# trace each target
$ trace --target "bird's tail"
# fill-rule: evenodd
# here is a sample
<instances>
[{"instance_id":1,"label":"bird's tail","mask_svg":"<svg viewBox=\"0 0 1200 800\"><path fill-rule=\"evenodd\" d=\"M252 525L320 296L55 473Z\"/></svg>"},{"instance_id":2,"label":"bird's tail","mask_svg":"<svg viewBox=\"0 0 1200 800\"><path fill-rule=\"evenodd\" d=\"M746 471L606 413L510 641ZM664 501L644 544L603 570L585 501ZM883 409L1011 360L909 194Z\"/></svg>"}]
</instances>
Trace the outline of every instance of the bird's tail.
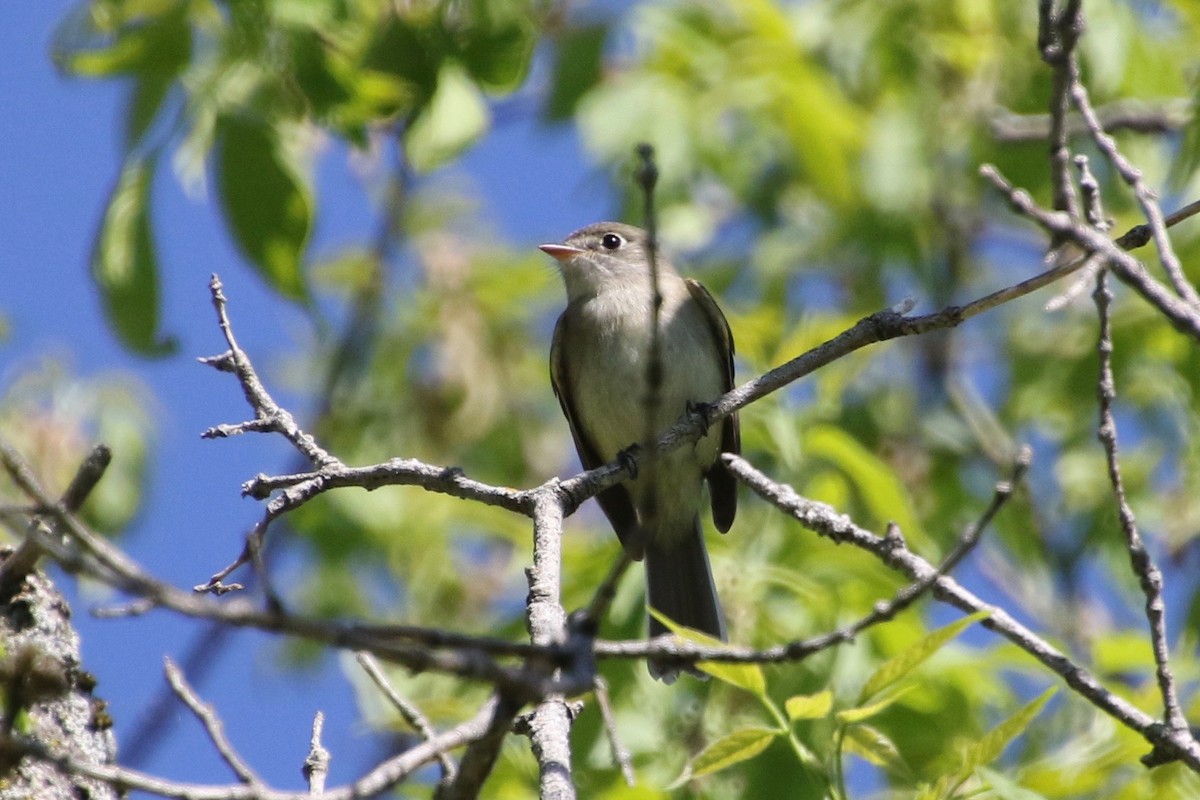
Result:
<instances>
[{"instance_id":1,"label":"bird's tail","mask_svg":"<svg viewBox=\"0 0 1200 800\"><path fill-rule=\"evenodd\" d=\"M716 591L700 524L696 516L689 532L680 537L658 536L645 547L645 565L648 605L676 623L708 634L721 640L726 641L725 622ZM652 660L647 664L652 675L669 683L674 682L680 671ZM651 617L649 621L650 637L669 632L663 624Z\"/></svg>"}]
</instances>

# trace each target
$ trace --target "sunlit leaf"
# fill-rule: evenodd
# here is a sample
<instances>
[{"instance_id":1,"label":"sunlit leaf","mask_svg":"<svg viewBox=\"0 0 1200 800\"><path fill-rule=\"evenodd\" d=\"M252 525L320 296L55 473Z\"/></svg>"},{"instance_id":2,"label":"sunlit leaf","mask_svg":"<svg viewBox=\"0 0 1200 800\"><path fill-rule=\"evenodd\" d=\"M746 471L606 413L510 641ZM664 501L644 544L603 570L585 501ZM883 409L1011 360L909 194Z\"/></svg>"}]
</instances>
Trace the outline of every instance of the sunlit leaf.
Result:
<instances>
[{"instance_id":1,"label":"sunlit leaf","mask_svg":"<svg viewBox=\"0 0 1200 800\"><path fill-rule=\"evenodd\" d=\"M848 727L845 732L844 747L847 752L857 754L871 763L895 773L907 773L907 768L894 742L878 729L866 724L859 724Z\"/></svg>"},{"instance_id":2,"label":"sunlit leaf","mask_svg":"<svg viewBox=\"0 0 1200 800\"><path fill-rule=\"evenodd\" d=\"M785 709L789 720L795 721L799 720L818 719L825 717L833 708L833 693L828 689L813 695L798 695L788 698L785 703Z\"/></svg>"},{"instance_id":3,"label":"sunlit leaf","mask_svg":"<svg viewBox=\"0 0 1200 800\"><path fill-rule=\"evenodd\" d=\"M860 692L860 703L869 700L910 673L944 645L972 624L991 615L989 611L980 611L935 630L910 647L890 659L878 668L867 681Z\"/></svg>"},{"instance_id":4,"label":"sunlit leaf","mask_svg":"<svg viewBox=\"0 0 1200 800\"><path fill-rule=\"evenodd\" d=\"M963 749L961 763L957 773L961 777L965 777L979 767L989 764L996 760L1010 743L1024 732L1058 689L1051 687L1021 708L978 740Z\"/></svg>"},{"instance_id":5,"label":"sunlit leaf","mask_svg":"<svg viewBox=\"0 0 1200 800\"><path fill-rule=\"evenodd\" d=\"M760 664L704 661L696 663L697 668L719 680L747 691L758 697L765 697L766 691L765 678ZM664 616L655 609L649 609L649 613L679 638L706 647L721 647L726 644L715 637L683 626Z\"/></svg>"},{"instance_id":6,"label":"sunlit leaf","mask_svg":"<svg viewBox=\"0 0 1200 800\"><path fill-rule=\"evenodd\" d=\"M436 92L409 129L405 137L408 158L413 167L421 173L431 171L459 154L478 139L487 129L489 118L487 108L478 89L460 66L448 62L439 73Z\"/></svg>"},{"instance_id":7,"label":"sunlit leaf","mask_svg":"<svg viewBox=\"0 0 1200 800\"><path fill-rule=\"evenodd\" d=\"M889 694L881 699L867 705L843 710L836 714L837 721L846 724L855 724L875 716L893 704L913 687L906 687Z\"/></svg>"},{"instance_id":8,"label":"sunlit leaf","mask_svg":"<svg viewBox=\"0 0 1200 800\"><path fill-rule=\"evenodd\" d=\"M733 731L706 747L691 763L690 773L693 778L717 772L750 759L762 752L780 735L779 731L773 729L757 727L744 727Z\"/></svg>"},{"instance_id":9,"label":"sunlit leaf","mask_svg":"<svg viewBox=\"0 0 1200 800\"><path fill-rule=\"evenodd\" d=\"M294 299L304 299L307 294L302 262L312 225L314 210L310 190L299 178L276 133L264 123L239 117L223 117L218 124L218 183L225 217L241 250L271 286L285 296Z\"/></svg>"}]
</instances>

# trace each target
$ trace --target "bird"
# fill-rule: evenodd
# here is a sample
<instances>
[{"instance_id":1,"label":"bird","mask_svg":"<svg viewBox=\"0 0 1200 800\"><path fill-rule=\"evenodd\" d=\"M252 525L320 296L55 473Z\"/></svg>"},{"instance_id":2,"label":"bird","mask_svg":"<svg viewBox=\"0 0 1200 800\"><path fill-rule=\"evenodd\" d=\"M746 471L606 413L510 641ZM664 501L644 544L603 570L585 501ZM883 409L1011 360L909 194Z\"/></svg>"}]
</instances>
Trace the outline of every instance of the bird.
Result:
<instances>
[{"instance_id":1,"label":"bird","mask_svg":"<svg viewBox=\"0 0 1200 800\"><path fill-rule=\"evenodd\" d=\"M555 259L566 288L567 305L555 324L550 356L551 381L584 468L593 469L625 456L650 433L661 433L686 413L723 395L733 387L733 337L727 321L713 297L698 281L682 278L666 259L656 253L657 288L661 297L658 338L661 368L656 404L646 403L654 324L650 236L641 228L617 222L599 222L574 231L560 243L539 245L541 250ZM715 587L700 520L707 480L714 524L722 534L730 529L737 511L737 482L719 457L722 452L740 453L740 423L735 412L710 428L699 440L657 458L648 468L597 494L597 500L630 559L645 561L646 605L679 624L726 642L726 624ZM671 683L680 671L653 659L647 662L652 676ZM651 615L648 628L652 638L669 630Z\"/></svg>"}]
</instances>

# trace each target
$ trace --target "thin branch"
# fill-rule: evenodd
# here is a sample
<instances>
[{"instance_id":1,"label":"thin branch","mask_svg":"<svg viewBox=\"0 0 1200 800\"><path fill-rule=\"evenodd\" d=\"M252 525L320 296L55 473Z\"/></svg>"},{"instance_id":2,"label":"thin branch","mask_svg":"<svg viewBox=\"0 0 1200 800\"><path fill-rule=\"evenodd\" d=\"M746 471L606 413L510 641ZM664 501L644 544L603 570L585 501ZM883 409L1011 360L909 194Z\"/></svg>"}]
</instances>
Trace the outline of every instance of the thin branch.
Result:
<instances>
[{"instance_id":1,"label":"thin branch","mask_svg":"<svg viewBox=\"0 0 1200 800\"><path fill-rule=\"evenodd\" d=\"M1105 688L1095 676L1012 617L1002 608L987 604L957 583L951 576L937 577L932 591L936 598L967 613L987 611L990 615L979 623L1009 640L1063 679L1075 692L1118 721L1141 735L1163 752L1186 763L1193 770L1200 771L1200 744L1188 731L1170 728ZM774 482L741 457L726 453L724 460L730 470L764 499L795 518L805 527L838 543L847 543L876 555L883 563L915 580L921 580L937 570L929 562L887 537L880 537L855 525L849 518L825 504L802 498L790 486Z\"/></svg>"},{"instance_id":2,"label":"thin branch","mask_svg":"<svg viewBox=\"0 0 1200 800\"><path fill-rule=\"evenodd\" d=\"M165 673L172 690L202 724L210 740L219 754L242 783L248 786L260 789L264 787L263 782L246 762L241 758L225 735L223 724L213 707L200 699L177 666L168 658L164 658Z\"/></svg>"},{"instance_id":3,"label":"thin branch","mask_svg":"<svg viewBox=\"0 0 1200 800\"><path fill-rule=\"evenodd\" d=\"M1016 189L991 165L984 165L980 173L1006 195L1011 206L1019 213L1030 218L1050 233L1067 237L1087 252L1101 255L1107 260L1109 268L1123 281L1161 312L1176 329L1200 341L1200 310L1175 296L1148 273L1143 265L1113 241L1100 232L1062 212L1051 212L1040 208L1024 190ZM1079 267L1085 259L1078 259Z\"/></svg>"},{"instance_id":4,"label":"thin branch","mask_svg":"<svg viewBox=\"0 0 1200 800\"><path fill-rule=\"evenodd\" d=\"M644 486L655 487L659 484L654 476L658 466L652 448L661 404L664 375L664 360L662 344L661 313L664 300L660 287L657 218L655 211L654 192L659 175L653 148L649 143L640 143L636 148L639 164L636 175L643 197L648 277L650 285L650 331L649 356L646 362L645 393L642 399L644 429L640 444L647 455L641 466L644 472L642 479ZM639 510L639 526L641 531L654 530L658 507L657 493L650 490Z\"/></svg>"},{"instance_id":5,"label":"thin branch","mask_svg":"<svg viewBox=\"0 0 1200 800\"><path fill-rule=\"evenodd\" d=\"M1138 100L1121 100L1096 108L1096 114L1103 130L1110 133L1120 131L1149 134L1173 133L1185 127L1194 118L1190 100L1179 99L1155 105ZM1005 109L997 109L989 121L992 138L1001 143L1026 143L1046 140L1050 137L1051 119L1049 114L1017 114ZM1069 113L1065 119L1066 136L1071 137L1090 132L1079 113Z\"/></svg>"},{"instance_id":6,"label":"thin branch","mask_svg":"<svg viewBox=\"0 0 1200 800\"><path fill-rule=\"evenodd\" d=\"M605 732L609 742L614 763L620 770L627 786L632 787L636 786L636 781L630 752L625 748L620 739L615 716L612 707L607 683L602 676L596 674L594 686L594 693L601 715Z\"/></svg>"},{"instance_id":7,"label":"thin branch","mask_svg":"<svg viewBox=\"0 0 1200 800\"><path fill-rule=\"evenodd\" d=\"M1049 118L1050 126L1050 172L1054 210L1064 211L1074 218L1079 216L1078 200L1070 174L1070 155L1066 117L1070 102L1069 90L1078 73L1078 62L1074 50L1083 28L1083 21L1078 0L1068 0L1066 8L1056 13L1051 0L1042 0L1039 5L1039 47L1043 59L1053 70Z\"/></svg>"},{"instance_id":8,"label":"thin branch","mask_svg":"<svg viewBox=\"0 0 1200 800\"><path fill-rule=\"evenodd\" d=\"M42 744L23 738L0 739L0 751L43 760L72 775L81 775L107 783L121 791L138 791L178 800L311 800L310 791L285 791L242 784L224 785L197 785L165 780L139 771L117 766L91 764L68 755L53 752ZM495 701L488 703L472 718L426 742L422 742L405 752L383 761L354 783L321 793L322 800L357 800L378 795L394 787L423 767L436 759L439 753L448 752L478 740L490 732L495 710Z\"/></svg>"},{"instance_id":9,"label":"thin branch","mask_svg":"<svg viewBox=\"0 0 1200 800\"><path fill-rule=\"evenodd\" d=\"M983 532L995 516L1011 497L1014 486L1027 470L1032 454L1028 447L1021 447L1014 460L1010 476L996 485L992 500L976 522L965 529L954 546L939 565L896 593L891 600L878 602L872 611L851 624L821 635L759 650L726 646L706 646L668 636L659 637L651 641L597 642L595 646L597 656L604 658L654 658L675 667L691 666L700 661L743 663L789 663L801 661L819 652L852 640L868 628L892 619L931 589L974 548ZM907 549L898 526L890 523L887 533L880 541L889 549ZM739 457L727 454L724 458L732 466Z\"/></svg>"},{"instance_id":10,"label":"thin branch","mask_svg":"<svg viewBox=\"0 0 1200 800\"><path fill-rule=\"evenodd\" d=\"M1087 126L1097 146L1125 181L1134 191L1135 196L1148 222L1159 256L1161 264L1177 294L1193 309L1200 309L1200 295L1187 279L1167 233L1167 227L1155 194L1145 183L1142 172L1122 156L1113 137L1104 132L1103 128L1090 102L1089 94L1076 73L1073 77L1070 89L1071 97Z\"/></svg>"},{"instance_id":11,"label":"thin branch","mask_svg":"<svg viewBox=\"0 0 1200 800\"><path fill-rule=\"evenodd\" d=\"M290 412L278 405L266 390L253 369L247 356L235 339L227 312L227 300L223 292L223 285L218 276L213 274L210 281L210 290L219 325L229 347L228 351L218 356L199 358L200 362L222 371L233 373L241 386L247 402L256 413L254 421L235 425L224 425L209 429L202 435L206 438L220 438L245 432L274 432L284 436L316 467L341 463L318 445L314 438L301 429Z\"/></svg>"},{"instance_id":12,"label":"thin branch","mask_svg":"<svg viewBox=\"0 0 1200 800\"><path fill-rule=\"evenodd\" d=\"M271 632L290 634L341 648L367 650L385 660L393 661L415 670L429 669L482 680L525 696L543 696L548 680L519 667L509 667L498 663L491 654L538 655L553 661L555 650L485 637L476 637L405 626L350 625L263 609L248 600L220 602L156 581L110 542L92 533L74 516L55 506L36 483L26 486L34 503L47 508L46 514L60 536L65 534L87 560L87 568L93 576L117 588L152 601L154 607L169 609L188 616ZM57 552L62 547L55 537L39 533L39 543L57 557L72 559L74 554ZM402 639L444 643L453 650L434 649Z\"/></svg>"},{"instance_id":13,"label":"thin branch","mask_svg":"<svg viewBox=\"0 0 1200 800\"><path fill-rule=\"evenodd\" d=\"M1120 467L1117 427L1113 412L1116 391L1112 367L1111 291L1108 286L1106 273L1102 271L1098 276L1093 296L1099 317L1097 395L1099 411L1098 437L1104 448L1109 478L1118 507L1118 517L1124 534L1132 568L1145 597L1145 609L1156 666L1156 675L1163 701L1165 722L1172 730L1187 733L1188 724L1181 708L1169 661L1162 574L1146 549L1140 535L1135 515L1127 499ZM1155 758L1155 763L1163 763L1159 753Z\"/></svg>"},{"instance_id":14,"label":"thin branch","mask_svg":"<svg viewBox=\"0 0 1200 800\"><path fill-rule=\"evenodd\" d=\"M86 456L59 502L62 508L72 513L80 509L111 463L112 453L107 445L97 444ZM0 566L0 594L9 594L35 568L43 550L38 546L36 536L32 535L36 526L41 525L37 518L30 521L29 534L25 536L15 550ZM29 488L39 485L32 470L16 450L4 441L0 439L0 462L20 489L29 495Z\"/></svg>"},{"instance_id":15,"label":"thin branch","mask_svg":"<svg viewBox=\"0 0 1200 800\"><path fill-rule=\"evenodd\" d=\"M621 580L633 562L622 547L620 553L602 582L597 587L590 602L584 612L587 618L593 625L598 626L611 605L614 599Z\"/></svg>"},{"instance_id":16,"label":"thin branch","mask_svg":"<svg viewBox=\"0 0 1200 800\"><path fill-rule=\"evenodd\" d=\"M509 696L497 693L486 703L476 719L482 721L481 730L474 738L461 760L459 769L454 780L440 784L434 796L436 800L473 800L478 797L481 787L491 773L504 740L513 727L513 721L522 704Z\"/></svg>"},{"instance_id":17,"label":"thin branch","mask_svg":"<svg viewBox=\"0 0 1200 800\"><path fill-rule=\"evenodd\" d=\"M392 704L408 724L426 741L436 738L436 731L418 707L399 694L373 656L361 651L355 654L357 662ZM442 752L439 756L443 782L453 781L458 768L448 754Z\"/></svg>"},{"instance_id":18,"label":"thin branch","mask_svg":"<svg viewBox=\"0 0 1200 800\"><path fill-rule=\"evenodd\" d=\"M324 715L322 711L317 711L314 716L310 739L310 747L302 766L302 773L309 784L309 791L311 795L322 795L325 790L325 783L331 758L329 750L323 746L321 739L323 731Z\"/></svg>"}]
</instances>

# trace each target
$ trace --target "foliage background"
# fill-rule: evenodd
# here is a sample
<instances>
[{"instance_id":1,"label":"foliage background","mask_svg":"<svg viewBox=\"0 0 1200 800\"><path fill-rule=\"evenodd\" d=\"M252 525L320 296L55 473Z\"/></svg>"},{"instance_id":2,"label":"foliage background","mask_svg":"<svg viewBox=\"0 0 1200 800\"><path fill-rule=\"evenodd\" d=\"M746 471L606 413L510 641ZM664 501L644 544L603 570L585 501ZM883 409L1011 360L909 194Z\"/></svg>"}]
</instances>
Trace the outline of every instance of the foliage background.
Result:
<instances>
[{"instance_id":1,"label":"foliage background","mask_svg":"<svg viewBox=\"0 0 1200 800\"><path fill-rule=\"evenodd\" d=\"M245 414L232 383L191 361L221 348L204 289L213 270L227 283L237 333L290 405L349 464L408 454L505 484L527 486L577 466L545 374L547 335L562 302L556 276L534 246L601 217L640 219L628 176L633 143L652 141L662 169L660 204L664 239L723 302L738 342L740 377L749 378L908 295L924 310L971 298L1036 272L1043 243L988 196L975 170L989 161L1044 201L1049 196L1044 142L998 142L996 112L1044 113L1050 78L1036 51L1036 4L980 0L550 4L518 0L393 5L365 0L263 0L226 4L195 0L113 0L0 12L6 57L0 82L14 112L0 115L4 294L0 428L40 462L49 482L63 481L92 437L113 443L118 468L88 512L163 577L191 586L231 559L258 511L235 496L240 480L290 465L282 444L262 438L203 444L193 434ZM766 472L878 529L894 519L917 550L933 559L983 507L1018 442L1035 446L1033 475L960 577L1069 650L1144 708L1156 711L1150 655L1094 432L1095 317L1086 298L1050 315L1044 292L984 315L959 330L885 345L844 360L742 414L747 455ZM519 636L529 532L523 519L412 490L332 493L273 531L273 558L286 596L300 608ZM1120 291L1114 332L1125 472L1135 509L1167 574L1177 673L1193 683L1197 598L1196 350ZM335 782L345 781L386 748L395 723L344 658L240 633L201 648L216 663L202 690L220 706L233 740L274 785L296 786L312 711L325 709ZM822 632L861 615L899 584L873 560L816 540L746 496L735 530L709 542L734 641L760 646ZM896 746L902 766L887 770L849 754L852 794L929 782L954 769L957 751L1053 682L1028 659L977 631L939 653L873 725ZM658 796L703 745L763 713L747 697L719 684L655 685L639 664L605 666L641 784L630 792L610 766L594 708L580 717L573 736L582 797ZM1061 694L997 768L1040 797L1183 797L1198 790L1195 778L1136 764L1145 744ZM1096 103L1187 101L1195 90L1197 32L1191 3L1087 2L1082 67ZM203 631L174 619L95 623L80 615L86 654L110 700L126 752L159 685L160 655L186 653ZM775 699L829 688L845 707L877 665L954 614L924 606L844 647L767 675ZM777 745L750 762L677 791L710 797L817 796L821 783ZM1166 198L1193 199L1198 140L1190 126L1169 135L1122 134L1120 144ZM568 608L585 602L618 548L590 506L571 522L565 554ZM144 766L178 779L209 780L222 773L185 724L164 735ZM441 723L467 715L484 695L438 677L396 678ZM534 767L522 741L512 742L488 788L489 796L525 796ZM616 639L642 634L640 581L628 579L604 634ZM829 726L803 723L800 738L823 759L833 758ZM1105 192L1118 232L1138 222L1125 191ZM1175 232L1183 263L1196 281L1196 226ZM81 586L77 606L104 598Z\"/></svg>"}]
</instances>

